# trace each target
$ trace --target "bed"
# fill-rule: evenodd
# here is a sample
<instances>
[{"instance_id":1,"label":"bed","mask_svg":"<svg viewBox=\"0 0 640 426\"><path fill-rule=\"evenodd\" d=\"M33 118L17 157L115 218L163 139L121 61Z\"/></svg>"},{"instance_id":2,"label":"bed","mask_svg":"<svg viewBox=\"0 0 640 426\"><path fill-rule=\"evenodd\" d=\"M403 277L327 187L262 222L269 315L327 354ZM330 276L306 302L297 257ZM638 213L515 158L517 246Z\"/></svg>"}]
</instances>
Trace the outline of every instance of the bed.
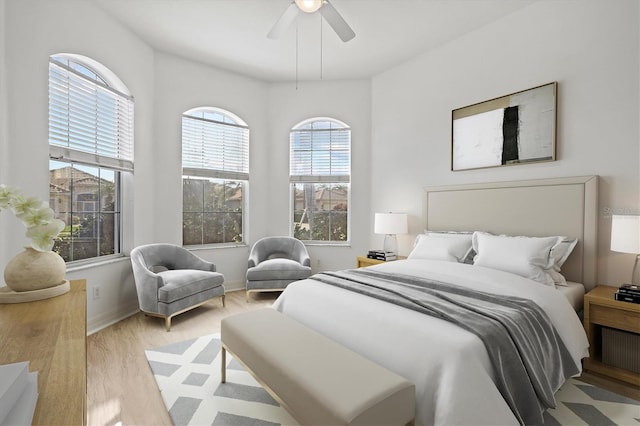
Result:
<instances>
[{"instance_id":1,"label":"bed","mask_svg":"<svg viewBox=\"0 0 640 426\"><path fill-rule=\"evenodd\" d=\"M580 374L582 358L588 356L588 343L578 315L583 294L594 286L596 281L597 199L597 176L577 177L424 188L424 227L432 234L472 234L475 264L469 263L467 254L452 259L423 255L425 245L416 246L407 260L394 261L347 273L369 273L383 276L414 277L440 283L451 282L457 287L532 301L543 310L553 326L575 369L571 375ZM416 386L416 424L449 424L498 425L524 423L520 415L516 414L497 385L503 373L483 342L477 335L444 320L315 279L291 283L274 304L274 308L412 381ZM569 256L562 261L561 274L566 284L558 285L493 266L487 256L489 243L518 243L532 241L539 245L552 236L562 242L573 241ZM557 389L564 378L552 385ZM515 236L527 236L522 240L514 240ZM495 240L503 234L510 237Z\"/></svg>"}]
</instances>

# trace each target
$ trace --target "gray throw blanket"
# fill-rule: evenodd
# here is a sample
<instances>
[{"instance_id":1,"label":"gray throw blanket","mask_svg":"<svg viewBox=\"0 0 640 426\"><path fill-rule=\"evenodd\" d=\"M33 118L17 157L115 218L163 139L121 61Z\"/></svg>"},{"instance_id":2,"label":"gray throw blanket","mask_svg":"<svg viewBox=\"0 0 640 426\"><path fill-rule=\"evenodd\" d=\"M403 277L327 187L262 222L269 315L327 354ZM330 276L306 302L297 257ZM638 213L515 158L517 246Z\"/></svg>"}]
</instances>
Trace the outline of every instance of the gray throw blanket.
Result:
<instances>
[{"instance_id":1,"label":"gray throw blanket","mask_svg":"<svg viewBox=\"0 0 640 426\"><path fill-rule=\"evenodd\" d=\"M579 370L546 313L536 304L528 299L496 295L428 279L361 269L313 274L311 279L357 292L411 309L451 322L476 335L483 341L494 369L496 385L520 424L543 424L543 410L555 407L554 394L567 378L577 374Z\"/></svg>"}]
</instances>

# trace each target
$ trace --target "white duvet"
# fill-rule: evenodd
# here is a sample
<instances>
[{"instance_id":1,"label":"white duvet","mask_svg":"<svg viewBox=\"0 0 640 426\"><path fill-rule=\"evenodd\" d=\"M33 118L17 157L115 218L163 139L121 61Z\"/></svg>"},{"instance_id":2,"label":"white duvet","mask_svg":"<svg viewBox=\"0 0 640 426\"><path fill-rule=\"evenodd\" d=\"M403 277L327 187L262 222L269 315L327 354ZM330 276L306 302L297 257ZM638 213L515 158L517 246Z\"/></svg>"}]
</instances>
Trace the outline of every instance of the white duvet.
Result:
<instances>
[{"instance_id":1,"label":"white duvet","mask_svg":"<svg viewBox=\"0 0 640 426\"><path fill-rule=\"evenodd\" d=\"M274 304L274 308L406 378L416 385L416 425L498 425L519 424L493 383L493 369L482 341L473 334L445 321L340 288L311 280L305 280L290 284ZM370 267L381 271L426 277L498 294L528 298L536 302L549 316L578 366L582 358L588 355L588 342L580 320L566 298L554 288L506 272L460 263L423 260L400 260Z\"/></svg>"}]
</instances>

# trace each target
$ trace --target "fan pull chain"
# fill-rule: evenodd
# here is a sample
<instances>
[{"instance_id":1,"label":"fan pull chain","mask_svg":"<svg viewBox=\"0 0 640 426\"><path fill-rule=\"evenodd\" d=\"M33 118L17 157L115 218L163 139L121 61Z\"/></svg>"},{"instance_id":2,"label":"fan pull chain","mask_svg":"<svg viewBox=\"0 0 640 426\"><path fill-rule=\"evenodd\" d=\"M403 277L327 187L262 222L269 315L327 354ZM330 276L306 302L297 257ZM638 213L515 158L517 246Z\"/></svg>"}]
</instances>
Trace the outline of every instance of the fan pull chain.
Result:
<instances>
[{"instance_id":1,"label":"fan pull chain","mask_svg":"<svg viewBox=\"0 0 640 426\"><path fill-rule=\"evenodd\" d=\"M320 16L320 80L324 79L323 78L323 20L321 14Z\"/></svg>"},{"instance_id":2,"label":"fan pull chain","mask_svg":"<svg viewBox=\"0 0 640 426\"><path fill-rule=\"evenodd\" d=\"M298 32L298 28L299 28L297 20L296 21L296 42L295 47L296 51L295 54L295 86L296 92L298 89L298 55L299 55L298 51L299 39Z\"/></svg>"}]
</instances>

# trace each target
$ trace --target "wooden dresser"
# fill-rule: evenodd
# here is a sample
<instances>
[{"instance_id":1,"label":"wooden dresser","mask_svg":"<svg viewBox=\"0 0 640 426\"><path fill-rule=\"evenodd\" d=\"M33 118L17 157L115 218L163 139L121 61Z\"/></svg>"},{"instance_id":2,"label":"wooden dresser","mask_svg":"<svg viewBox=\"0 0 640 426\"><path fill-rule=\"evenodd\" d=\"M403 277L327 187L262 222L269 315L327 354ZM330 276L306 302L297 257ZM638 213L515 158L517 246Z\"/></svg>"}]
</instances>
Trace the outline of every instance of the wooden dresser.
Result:
<instances>
[{"instance_id":1,"label":"wooden dresser","mask_svg":"<svg viewBox=\"0 0 640 426\"><path fill-rule=\"evenodd\" d=\"M0 304L0 365L26 361L30 362L30 371L38 371L38 398L33 419L33 425L86 425L86 374L87 370L86 345L86 280L74 280L70 282L71 290L63 295L44 300L25 303L9 304Z\"/></svg>"}]
</instances>

